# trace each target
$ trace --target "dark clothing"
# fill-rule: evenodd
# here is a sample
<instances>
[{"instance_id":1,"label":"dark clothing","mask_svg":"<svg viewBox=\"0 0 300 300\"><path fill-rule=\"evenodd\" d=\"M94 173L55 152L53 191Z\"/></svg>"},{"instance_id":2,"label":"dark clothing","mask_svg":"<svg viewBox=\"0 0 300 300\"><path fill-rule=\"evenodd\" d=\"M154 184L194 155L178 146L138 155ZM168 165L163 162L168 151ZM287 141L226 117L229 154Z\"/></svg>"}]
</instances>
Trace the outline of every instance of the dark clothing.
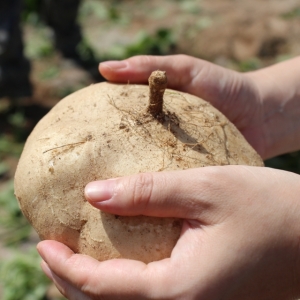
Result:
<instances>
[{"instance_id":1,"label":"dark clothing","mask_svg":"<svg viewBox=\"0 0 300 300\"><path fill-rule=\"evenodd\" d=\"M29 96L32 94L32 88L29 80L30 68L30 64L28 60L24 55L24 47L22 37L22 32L20 22L20 17L23 3L22 0L0 0L0 98L4 96L14 97ZM84 44L85 50L85 56L83 57L80 51L79 47L83 42L81 31L77 21L77 16L81 0L41 0L41 7L40 7L42 18L54 31L55 45L57 49L65 57L73 60L80 66L88 71L96 81L104 81L98 71L98 62L94 55L92 50Z\"/></svg>"},{"instance_id":2,"label":"dark clothing","mask_svg":"<svg viewBox=\"0 0 300 300\"><path fill-rule=\"evenodd\" d=\"M0 3L0 64L14 62L20 59L23 55L23 47L22 36L20 26L20 22L21 0L1 0Z\"/></svg>"},{"instance_id":3,"label":"dark clothing","mask_svg":"<svg viewBox=\"0 0 300 300\"><path fill-rule=\"evenodd\" d=\"M80 0L42 0L41 7L41 11L42 17L49 26L53 29L55 36L55 44L58 50L59 50L64 54L68 54L81 42L82 38L80 28L76 21L80 3ZM0 0L0 63L12 59L18 59L23 56L23 51L22 32L20 26L20 17L22 5L22 0Z\"/></svg>"},{"instance_id":4,"label":"dark clothing","mask_svg":"<svg viewBox=\"0 0 300 300\"><path fill-rule=\"evenodd\" d=\"M4 96L8 95L13 97L24 96L30 96L32 93L31 85L29 81L30 65L29 61L25 58L23 50L24 48L22 37L22 33L20 25L21 0L1 0L0 3L0 96Z\"/></svg>"},{"instance_id":5,"label":"dark clothing","mask_svg":"<svg viewBox=\"0 0 300 300\"><path fill-rule=\"evenodd\" d=\"M53 29L55 36L55 44L57 49L62 52L65 57L71 56L74 52L74 48L82 41L82 36L80 28L76 21L80 3L80 0L43 0L42 11L42 15L47 24Z\"/></svg>"}]
</instances>

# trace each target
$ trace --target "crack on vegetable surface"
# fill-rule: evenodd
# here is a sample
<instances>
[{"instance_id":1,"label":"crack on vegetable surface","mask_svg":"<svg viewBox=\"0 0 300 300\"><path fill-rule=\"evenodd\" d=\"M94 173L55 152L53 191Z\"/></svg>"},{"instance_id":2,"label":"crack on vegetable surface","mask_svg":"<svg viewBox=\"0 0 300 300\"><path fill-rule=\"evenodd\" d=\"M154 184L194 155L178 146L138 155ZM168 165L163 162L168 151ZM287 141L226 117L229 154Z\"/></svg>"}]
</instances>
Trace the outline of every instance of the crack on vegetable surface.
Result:
<instances>
[{"instance_id":1,"label":"crack on vegetable surface","mask_svg":"<svg viewBox=\"0 0 300 300\"><path fill-rule=\"evenodd\" d=\"M83 144L87 142L92 140L92 135L88 135L84 141L72 143L67 144L55 147L52 148L44 151L43 154L44 154L50 151L56 150L62 148L68 147L67 151L74 149L77 145Z\"/></svg>"}]
</instances>

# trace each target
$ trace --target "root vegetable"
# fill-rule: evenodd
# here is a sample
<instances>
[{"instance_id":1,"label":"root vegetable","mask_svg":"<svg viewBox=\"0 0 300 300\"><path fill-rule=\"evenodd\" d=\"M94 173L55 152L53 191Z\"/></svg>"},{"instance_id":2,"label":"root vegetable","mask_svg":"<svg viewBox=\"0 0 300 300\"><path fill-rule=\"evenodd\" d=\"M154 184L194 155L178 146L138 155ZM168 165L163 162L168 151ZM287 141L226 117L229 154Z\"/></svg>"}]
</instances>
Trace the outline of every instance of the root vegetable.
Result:
<instances>
[{"instance_id":1,"label":"root vegetable","mask_svg":"<svg viewBox=\"0 0 300 300\"><path fill-rule=\"evenodd\" d=\"M143 85L101 83L93 85L71 94L60 102L41 120L28 138L18 165L15 177L15 193L23 212L38 233L41 239L52 239L62 242L78 253L84 253L101 261L121 257L149 262L162 259L169 256L180 234L181 228L181 220L168 218L156 218L143 216L131 217L116 216L102 212L91 206L84 198L84 186L91 181L111 178L150 171L180 170L190 168L218 165L239 164L262 166L263 162L259 156L246 141L238 130L218 111L208 103L201 99L191 95L166 88L166 80L164 72L155 72L150 79L150 102L148 87Z\"/></svg>"}]
</instances>

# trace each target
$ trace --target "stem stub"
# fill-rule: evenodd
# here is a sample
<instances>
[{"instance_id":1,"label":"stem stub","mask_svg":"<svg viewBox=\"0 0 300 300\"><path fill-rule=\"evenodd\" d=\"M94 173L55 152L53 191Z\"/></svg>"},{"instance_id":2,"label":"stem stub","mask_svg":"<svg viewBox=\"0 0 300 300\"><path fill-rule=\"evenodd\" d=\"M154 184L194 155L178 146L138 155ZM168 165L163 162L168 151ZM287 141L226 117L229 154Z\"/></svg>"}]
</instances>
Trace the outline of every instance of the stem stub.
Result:
<instances>
[{"instance_id":1,"label":"stem stub","mask_svg":"<svg viewBox=\"0 0 300 300\"><path fill-rule=\"evenodd\" d=\"M166 72L157 70L157 71L152 72L148 80L149 84L149 105L147 109L148 112L155 117L157 117L162 114L163 108L163 97L165 90L167 86L167 79Z\"/></svg>"}]
</instances>

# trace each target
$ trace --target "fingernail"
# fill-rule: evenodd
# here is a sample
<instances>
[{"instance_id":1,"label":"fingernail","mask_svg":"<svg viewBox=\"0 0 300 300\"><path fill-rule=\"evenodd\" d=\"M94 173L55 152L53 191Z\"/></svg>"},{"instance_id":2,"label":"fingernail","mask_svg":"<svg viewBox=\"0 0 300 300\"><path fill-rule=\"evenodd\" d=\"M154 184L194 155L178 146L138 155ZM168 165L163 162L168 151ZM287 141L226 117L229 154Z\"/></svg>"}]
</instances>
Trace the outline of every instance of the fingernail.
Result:
<instances>
[{"instance_id":1,"label":"fingernail","mask_svg":"<svg viewBox=\"0 0 300 300\"><path fill-rule=\"evenodd\" d=\"M127 67L127 62L123 61L108 61L100 63L101 68L102 67L106 67L112 70L117 70L122 69Z\"/></svg>"},{"instance_id":2,"label":"fingernail","mask_svg":"<svg viewBox=\"0 0 300 300\"><path fill-rule=\"evenodd\" d=\"M112 198L112 197L114 193L116 184L116 180L113 179L109 180L96 181L88 183L85 188L85 195L87 199L91 202L99 202L106 201Z\"/></svg>"}]
</instances>

